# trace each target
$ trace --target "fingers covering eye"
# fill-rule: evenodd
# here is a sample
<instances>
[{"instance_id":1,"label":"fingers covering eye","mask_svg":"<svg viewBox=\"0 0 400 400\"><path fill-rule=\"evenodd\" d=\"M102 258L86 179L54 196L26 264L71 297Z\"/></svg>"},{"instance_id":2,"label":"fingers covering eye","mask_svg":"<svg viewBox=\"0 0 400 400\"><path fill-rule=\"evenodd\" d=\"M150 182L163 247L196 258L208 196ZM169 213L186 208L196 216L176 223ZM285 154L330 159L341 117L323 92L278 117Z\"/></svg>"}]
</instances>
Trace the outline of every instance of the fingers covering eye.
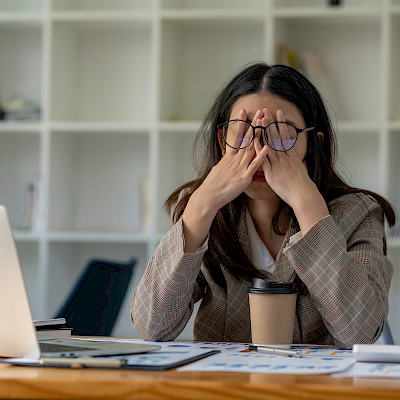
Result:
<instances>
[{"instance_id":1,"label":"fingers covering eye","mask_svg":"<svg viewBox=\"0 0 400 400\"><path fill-rule=\"evenodd\" d=\"M265 133L267 142L269 146L275 150L280 151L284 151L288 150L293 147L297 139L297 133L296 129L292 126L284 122L273 122L266 127Z\"/></svg>"}]
</instances>

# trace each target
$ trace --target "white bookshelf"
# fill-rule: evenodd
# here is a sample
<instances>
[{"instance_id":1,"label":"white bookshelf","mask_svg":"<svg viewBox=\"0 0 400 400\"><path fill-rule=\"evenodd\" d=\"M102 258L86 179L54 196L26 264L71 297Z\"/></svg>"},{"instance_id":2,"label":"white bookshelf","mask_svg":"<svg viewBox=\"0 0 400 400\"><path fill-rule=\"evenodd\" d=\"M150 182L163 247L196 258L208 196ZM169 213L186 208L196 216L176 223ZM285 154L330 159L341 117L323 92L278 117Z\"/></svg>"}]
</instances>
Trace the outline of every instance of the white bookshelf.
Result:
<instances>
[{"instance_id":1,"label":"white bookshelf","mask_svg":"<svg viewBox=\"0 0 400 400\"><path fill-rule=\"evenodd\" d=\"M15 94L20 94L41 104L42 115L38 122L0 122L0 202L7 207L13 227L35 318L48 318L54 313L85 264L91 257L104 257L123 261L135 256L139 260L129 291L136 286L153 251L171 223L162 208L163 201L176 187L194 176L191 147L197 131L208 108L224 83L246 63L257 60L276 63L276 46L281 42L302 53L311 51L324 58L332 72L332 85L327 101L334 114L333 120L338 132L341 172L355 184L374 190L388 198L400 211L400 184L398 179L400 142L400 0L343 0L343 5L334 8L322 0L250 0L246 2L233 0L0 0L0 95L3 100ZM27 200L28 184L35 180L40 182L39 222L32 231L21 228ZM396 272L391 291L391 309L389 318L396 340L400 343L400 318L395 304L400 296L400 275ZM129 293L114 334L121 336L137 336L129 322ZM397 270L400 266L400 223L389 235L389 255ZM147 198L147 208L150 212L147 227L143 228L143 203L142 182L148 178L150 189ZM191 336L191 322L182 335Z\"/></svg>"}]
</instances>

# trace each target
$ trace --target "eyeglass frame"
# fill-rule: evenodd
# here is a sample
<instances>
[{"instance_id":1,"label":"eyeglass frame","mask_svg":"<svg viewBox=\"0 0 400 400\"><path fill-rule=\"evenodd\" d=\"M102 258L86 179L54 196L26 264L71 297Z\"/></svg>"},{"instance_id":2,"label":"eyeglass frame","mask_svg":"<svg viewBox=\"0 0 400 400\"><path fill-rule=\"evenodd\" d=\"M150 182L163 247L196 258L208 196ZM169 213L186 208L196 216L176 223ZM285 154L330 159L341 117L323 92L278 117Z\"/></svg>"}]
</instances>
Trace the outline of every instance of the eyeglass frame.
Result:
<instances>
[{"instance_id":1,"label":"eyeglass frame","mask_svg":"<svg viewBox=\"0 0 400 400\"><path fill-rule=\"evenodd\" d=\"M293 148L297 141L299 133L313 131L315 127L306 128L302 129L303 128L298 128L292 124L288 122L282 121L274 121L270 123L266 126L254 126L249 122L244 120L238 119L234 119L225 122L216 126L223 132L223 127L231 122L245 122L253 128L253 135L252 139L249 144L243 147L234 147L227 143L226 139L224 134L222 135L225 143L231 148L239 150L244 149L251 145L254 139L256 129L263 129L264 135L263 135L266 143L271 149L276 151L283 152L287 151ZM295 129L296 133L296 139L291 147L287 149L282 150L278 150L274 148L270 145L266 135L267 128L273 124L277 124L278 123L283 123L288 125Z\"/></svg>"}]
</instances>

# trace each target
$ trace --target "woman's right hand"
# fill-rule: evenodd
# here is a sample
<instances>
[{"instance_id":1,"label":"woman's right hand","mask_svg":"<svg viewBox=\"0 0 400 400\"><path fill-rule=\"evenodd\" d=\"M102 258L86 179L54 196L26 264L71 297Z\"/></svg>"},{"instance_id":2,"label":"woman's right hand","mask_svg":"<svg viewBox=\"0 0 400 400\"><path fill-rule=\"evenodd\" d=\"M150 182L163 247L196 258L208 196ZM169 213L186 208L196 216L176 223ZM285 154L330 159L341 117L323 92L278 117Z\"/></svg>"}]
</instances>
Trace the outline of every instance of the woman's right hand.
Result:
<instances>
[{"instance_id":1,"label":"woman's right hand","mask_svg":"<svg viewBox=\"0 0 400 400\"><path fill-rule=\"evenodd\" d=\"M192 253L196 251L202 244L207 236L213 221L218 210L233 200L246 190L251 182L254 175L265 159L267 152L266 144L257 155L254 146L254 141L259 141L260 134L258 133L251 144L244 149L235 149L228 146L221 140L223 156L219 162L212 168L209 174L203 182L190 198L183 214L183 222L185 241L185 252ZM252 125L254 126L261 125L257 122L263 117L263 112L259 109L253 118ZM237 118L246 121L247 119L247 110L241 109ZM251 128L247 135L253 135Z\"/></svg>"},{"instance_id":2,"label":"woman's right hand","mask_svg":"<svg viewBox=\"0 0 400 400\"><path fill-rule=\"evenodd\" d=\"M221 208L239 196L250 184L255 173L260 167L265 159L267 152L267 146L265 146L257 156L254 145L254 141L247 147L243 149L235 149L230 147L221 139L224 146L223 150L223 156L219 162L214 166L202 184L197 190L202 193L203 198L212 205L216 212ZM259 122L263 116L263 111L258 110L253 119L252 126L260 126ZM237 119L247 121L247 113L245 109L241 109ZM246 135L252 137L253 133L251 127ZM255 136L255 140L259 140L259 134Z\"/></svg>"}]
</instances>

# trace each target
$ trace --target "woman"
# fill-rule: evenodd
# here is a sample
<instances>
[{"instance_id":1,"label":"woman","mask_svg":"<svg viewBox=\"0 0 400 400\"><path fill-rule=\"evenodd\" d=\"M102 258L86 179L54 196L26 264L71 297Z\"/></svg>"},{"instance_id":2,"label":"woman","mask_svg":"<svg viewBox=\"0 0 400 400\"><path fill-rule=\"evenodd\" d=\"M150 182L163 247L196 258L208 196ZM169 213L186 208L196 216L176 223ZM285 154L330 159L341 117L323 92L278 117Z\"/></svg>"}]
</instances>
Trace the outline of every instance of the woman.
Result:
<instances>
[{"instance_id":1,"label":"woman","mask_svg":"<svg viewBox=\"0 0 400 400\"><path fill-rule=\"evenodd\" d=\"M302 74L287 66L256 63L245 68L226 85L210 110L199 132L199 138L206 139L207 149L199 178L178 188L166 201L167 210L172 211L174 225L162 240L148 264L146 271L132 298L131 317L134 327L146 340L174 340L182 331L191 315L194 303L202 300L194 324L194 340L251 342L249 307L247 290L253 277L262 277L267 280L293 282L299 291L297 302L293 342L344 345L375 342L381 334L388 312L388 295L393 268L386 256L384 216L391 227L395 222L394 211L386 200L372 192L347 186L334 170L335 137L325 106L317 90Z\"/></svg>"}]
</instances>

